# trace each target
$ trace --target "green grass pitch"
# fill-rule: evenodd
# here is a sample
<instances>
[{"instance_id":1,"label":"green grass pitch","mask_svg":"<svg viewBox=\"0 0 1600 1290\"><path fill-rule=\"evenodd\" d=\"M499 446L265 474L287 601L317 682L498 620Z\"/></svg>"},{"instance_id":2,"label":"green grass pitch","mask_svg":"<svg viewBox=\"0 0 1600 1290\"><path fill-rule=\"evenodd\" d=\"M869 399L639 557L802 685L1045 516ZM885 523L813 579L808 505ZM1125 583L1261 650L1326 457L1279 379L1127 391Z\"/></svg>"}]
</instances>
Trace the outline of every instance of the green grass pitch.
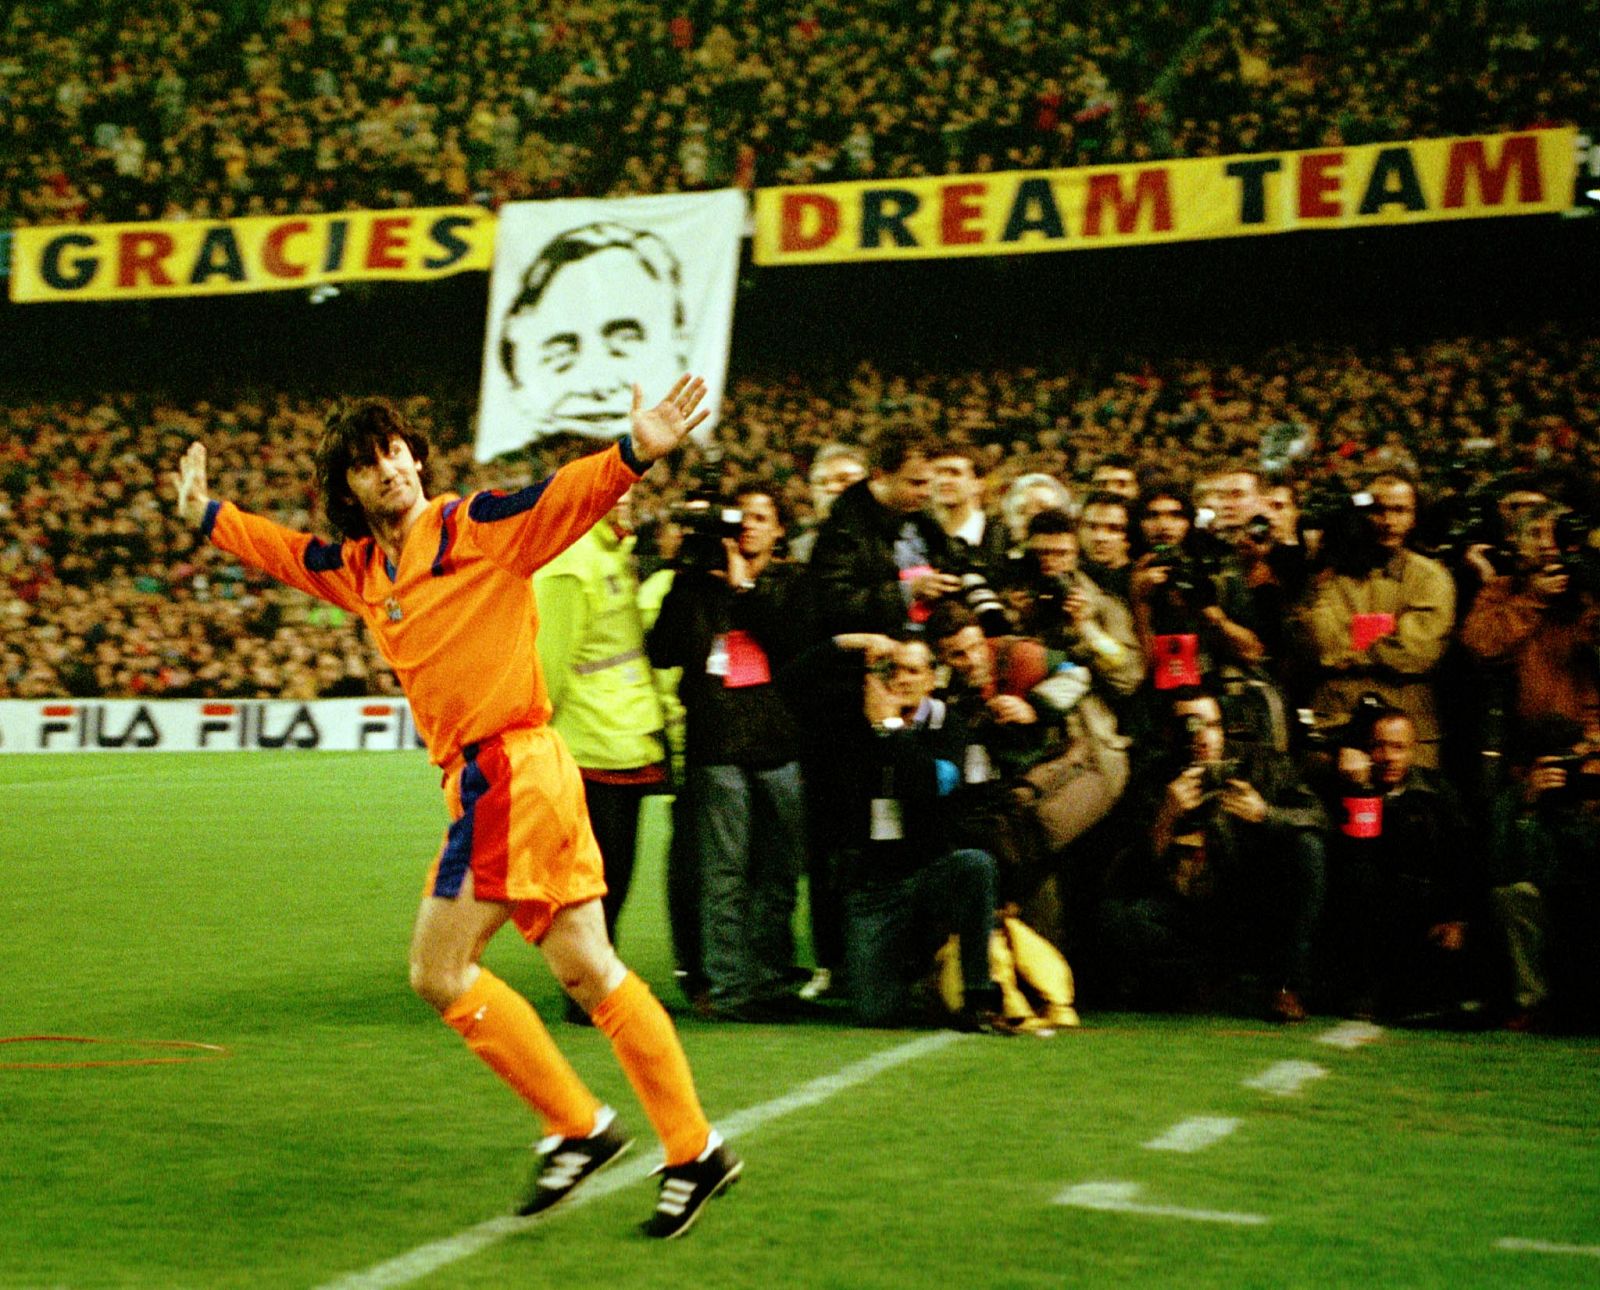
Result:
<instances>
[{"instance_id":1,"label":"green grass pitch","mask_svg":"<svg viewBox=\"0 0 1600 1290\"><path fill-rule=\"evenodd\" d=\"M1320 1043L1335 1018L1281 1031L1234 1019L1088 1015L1084 1029L1046 1041L959 1038L830 1095L813 1083L916 1038L833 1026L717 1027L680 1015L681 1030L712 1118L763 1120L734 1139L748 1170L687 1239L661 1248L635 1234L655 1195L642 1179L448 1259L416 1283L424 1286L829 1287L1596 1285L1600 1270L1600 1041L1390 1032L1356 1049ZM0 1043L0 1287L322 1287L470 1230L504 1212L530 1167L531 1117L406 988L405 953L420 884L445 822L434 770L413 754L0 756L0 1039L57 1034L105 1041ZM675 1010L658 860L645 861L619 938L624 955ZM558 1039L590 1084L649 1142L648 1128L600 1036L553 1021ZM556 1018L559 992L535 956L508 929L489 949L488 963ZM1218 1142L1187 1153L1144 1145L1200 1115L1238 1122ZM1289 1096L1244 1083L1287 1061L1320 1069ZM1062 1196L1109 1195L1129 1205L1100 1211L1056 1203ZM1497 1248L1503 1237L1547 1244L1536 1251ZM178 1041L226 1049L153 1047L146 1041Z\"/></svg>"}]
</instances>

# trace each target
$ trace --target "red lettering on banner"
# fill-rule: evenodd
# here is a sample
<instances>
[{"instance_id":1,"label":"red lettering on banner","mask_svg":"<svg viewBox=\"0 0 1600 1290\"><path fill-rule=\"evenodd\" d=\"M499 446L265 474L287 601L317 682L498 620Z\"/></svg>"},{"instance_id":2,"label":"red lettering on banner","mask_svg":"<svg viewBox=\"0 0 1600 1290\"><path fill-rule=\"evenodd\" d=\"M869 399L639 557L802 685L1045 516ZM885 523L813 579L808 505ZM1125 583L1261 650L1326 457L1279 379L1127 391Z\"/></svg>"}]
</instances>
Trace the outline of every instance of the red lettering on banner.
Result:
<instances>
[{"instance_id":1,"label":"red lettering on banner","mask_svg":"<svg viewBox=\"0 0 1600 1290\"><path fill-rule=\"evenodd\" d=\"M283 252L285 243L292 238L307 233L311 227L306 220L295 220L274 227L268 234L264 242L262 257L263 266L270 275L280 278L300 278L307 273L307 265L297 264L285 258Z\"/></svg>"},{"instance_id":2,"label":"red lettering on banner","mask_svg":"<svg viewBox=\"0 0 1600 1290\"><path fill-rule=\"evenodd\" d=\"M202 706L202 715L208 717L232 716L236 710L234 705L222 703L207 703Z\"/></svg>"},{"instance_id":3,"label":"red lettering on banner","mask_svg":"<svg viewBox=\"0 0 1600 1290\"><path fill-rule=\"evenodd\" d=\"M407 266L403 257L396 252L403 252L407 248L410 217L388 217L374 220L371 225L365 267L370 270L404 270Z\"/></svg>"},{"instance_id":4,"label":"red lettering on banner","mask_svg":"<svg viewBox=\"0 0 1600 1290\"><path fill-rule=\"evenodd\" d=\"M1090 176L1083 232L1085 237L1101 237L1104 212L1107 204L1113 208L1117 233L1128 235L1136 231L1147 203L1151 209L1150 230L1156 232L1170 232L1174 226L1169 176L1165 169L1140 170L1134 177L1134 190L1131 199L1125 196L1120 177L1115 173Z\"/></svg>"},{"instance_id":5,"label":"red lettering on banner","mask_svg":"<svg viewBox=\"0 0 1600 1290\"><path fill-rule=\"evenodd\" d=\"M1536 135L1519 135L1506 140L1497 164L1490 166L1486 141L1479 139L1458 140L1452 143L1448 158L1442 206L1446 209L1465 206L1468 175L1474 176L1483 205L1503 205L1512 168L1517 171L1517 201L1524 203L1538 203L1544 200Z\"/></svg>"},{"instance_id":6,"label":"red lettering on banner","mask_svg":"<svg viewBox=\"0 0 1600 1290\"><path fill-rule=\"evenodd\" d=\"M149 285L157 287L169 287L175 284L162 263L173 254L175 244L172 236L164 231L129 231L121 233L118 238L118 286L125 289L138 287L140 275L147 276Z\"/></svg>"},{"instance_id":7,"label":"red lettering on banner","mask_svg":"<svg viewBox=\"0 0 1600 1290\"><path fill-rule=\"evenodd\" d=\"M840 226L840 209L837 200L822 194L812 193L784 193L780 208L780 249L785 252L802 252L815 250L825 246L837 236Z\"/></svg>"},{"instance_id":8,"label":"red lettering on banner","mask_svg":"<svg viewBox=\"0 0 1600 1290\"><path fill-rule=\"evenodd\" d=\"M1344 162L1344 152L1304 153L1299 159L1298 202L1298 216L1302 219L1327 218L1336 217L1344 213L1340 201L1328 199L1330 194L1337 195L1342 185L1342 178L1337 172Z\"/></svg>"},{"instance_id":9,"label":"red lettering on banner","mask_svg":"<svg viewBox=\"0 0 1600 1290\"><path fill-rule=\"evenodd\" d=\"M71 705L47 705L42 708L41 716L50 717L61 717L73 715L77 709Z\"/></svg>"},{"instance_id":10,"label":"red lettering on banner","mask_svg":"<svg viewBox=\"0 0 1600 1290\"><path fill-rule=\"evenodd\" d=\"M394 710L392 705L367 705L362 708L362 715L367 717L388 716L392 715Z\"/></svg>"},{"instance_id":11,"label":"red lettering on banner","mask_svg":"<svg viewBox=\"0 0 1600 1290\"><path fill-rule=\"evenodd\" d=\"M974 244L983 241L983 232L971 225L983 215L982 204L974 199L986 193L988 186L980 181L950 185L941 189L941 214L940 237L944 245Z\"/></svg>"}]
</instances>

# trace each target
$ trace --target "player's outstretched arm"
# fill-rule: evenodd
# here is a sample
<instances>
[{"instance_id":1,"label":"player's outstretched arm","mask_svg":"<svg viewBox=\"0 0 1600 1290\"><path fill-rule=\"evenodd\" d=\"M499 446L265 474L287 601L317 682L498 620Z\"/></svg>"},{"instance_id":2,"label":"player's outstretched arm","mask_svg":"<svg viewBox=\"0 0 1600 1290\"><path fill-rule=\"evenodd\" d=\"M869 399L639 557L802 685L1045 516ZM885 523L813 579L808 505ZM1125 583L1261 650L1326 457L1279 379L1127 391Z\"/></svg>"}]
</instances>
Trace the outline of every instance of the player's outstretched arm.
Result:
<instances>
[{"instance_id":1,"label":"player's outstretched arm","mask_svg":"<svg viewBox=\"0 0 1600 1290\"><path fill-rule=\"evenodd\" d=\"M178 515L187 523L198 526L203 520L210 500L207 483L207 453L204 444L194 441L179 460L178 470L170 476L176 490Z\"/></svg>"},{"instance_id":2,"label":"player's outstretched arm","mask_svg":"<svg viewBox=\"0 0 1600 1290\"><path fill-rule=\"evenodd\" d=\"M686 376L680 378L661 402L652 408L644 409L642 388L634 384L631 414L631 436L634 455L646 465L667 455L707 419L710 409L697 410L708 389L702 378Z\"/></svg>"}]
</instances>

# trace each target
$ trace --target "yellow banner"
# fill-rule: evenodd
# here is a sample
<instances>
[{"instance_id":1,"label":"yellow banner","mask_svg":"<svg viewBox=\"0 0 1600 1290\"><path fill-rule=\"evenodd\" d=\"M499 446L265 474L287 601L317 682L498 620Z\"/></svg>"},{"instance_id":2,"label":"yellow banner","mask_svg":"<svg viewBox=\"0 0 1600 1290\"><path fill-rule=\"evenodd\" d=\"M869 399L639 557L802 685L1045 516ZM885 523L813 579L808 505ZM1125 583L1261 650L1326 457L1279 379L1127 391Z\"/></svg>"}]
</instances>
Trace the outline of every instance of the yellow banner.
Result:
<instances>
[{"instance_id":1,"label":"yellow banner","mask_svg":"<svg viewBox=\"0 0 1600 1290\"><path fill-rule=\"evenodd\" d=\"M493 214L476 206L244 218L228 220L17 228L12 246L11 300L25 302L216 295L299 288L358 279L431 279L469 270L487 271L491 263L495 223Z\"/></svg>"},{"instance_id":2,"label":"yellow banner","mask_svg":"<svg viewBox=\"0 0 1600 1290\"><path fill-rule=\"evenodd\" d=\"M763 189L755 194L755 262L764 265L996 255L1189 241L1328 228L1347 228L1556 212L1571 206L1576 168L1575 128L1037 172L1011 172Z\"/></svg>"}]
</instances>

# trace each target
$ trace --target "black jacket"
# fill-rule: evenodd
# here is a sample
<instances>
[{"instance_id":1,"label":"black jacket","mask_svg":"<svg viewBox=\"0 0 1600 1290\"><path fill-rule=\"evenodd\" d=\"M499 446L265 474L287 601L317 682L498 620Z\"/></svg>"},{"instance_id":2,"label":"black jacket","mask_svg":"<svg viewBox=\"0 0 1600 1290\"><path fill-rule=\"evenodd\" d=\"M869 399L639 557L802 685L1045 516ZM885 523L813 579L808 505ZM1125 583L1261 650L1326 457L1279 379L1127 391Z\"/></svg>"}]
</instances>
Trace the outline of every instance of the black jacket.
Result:
<instances>
[{"instance_id":1,"label":"black jacket","mask_svg":"<svg viewBox=\"0 0 1600 1290\"><path fill-rule=\"evenodd\" d=\"M777 685L770 683L729 688L722 675L712 675L707 666L718 638L742 630L766 653L773 677L794 658L807 636L796 569L776 563L766 568L749 591L738 592L722 580L698 571L682 571L675 577L646 643L651 661L658 668L682 667L679 695L686 712L686 760L693 765L779 766L799 757L799 731Z\"/></svg>"},{"instance_id":2,"label":"black jacket","mask_svg":"<svg viewBox=\"0 0 1600 1290\"><path fill-rule=\"evenodd\" d=\"M852 485L836 499L818 535L808 567L816 626L821 633L871 632L889 634L901 632L907 621L909 603L899 576L911 550L920 549L927 565L942 573L951 570L950 540L930 514L903 514L883 506L872 493L869 480Z\"/></svg>"}]
</instances>

